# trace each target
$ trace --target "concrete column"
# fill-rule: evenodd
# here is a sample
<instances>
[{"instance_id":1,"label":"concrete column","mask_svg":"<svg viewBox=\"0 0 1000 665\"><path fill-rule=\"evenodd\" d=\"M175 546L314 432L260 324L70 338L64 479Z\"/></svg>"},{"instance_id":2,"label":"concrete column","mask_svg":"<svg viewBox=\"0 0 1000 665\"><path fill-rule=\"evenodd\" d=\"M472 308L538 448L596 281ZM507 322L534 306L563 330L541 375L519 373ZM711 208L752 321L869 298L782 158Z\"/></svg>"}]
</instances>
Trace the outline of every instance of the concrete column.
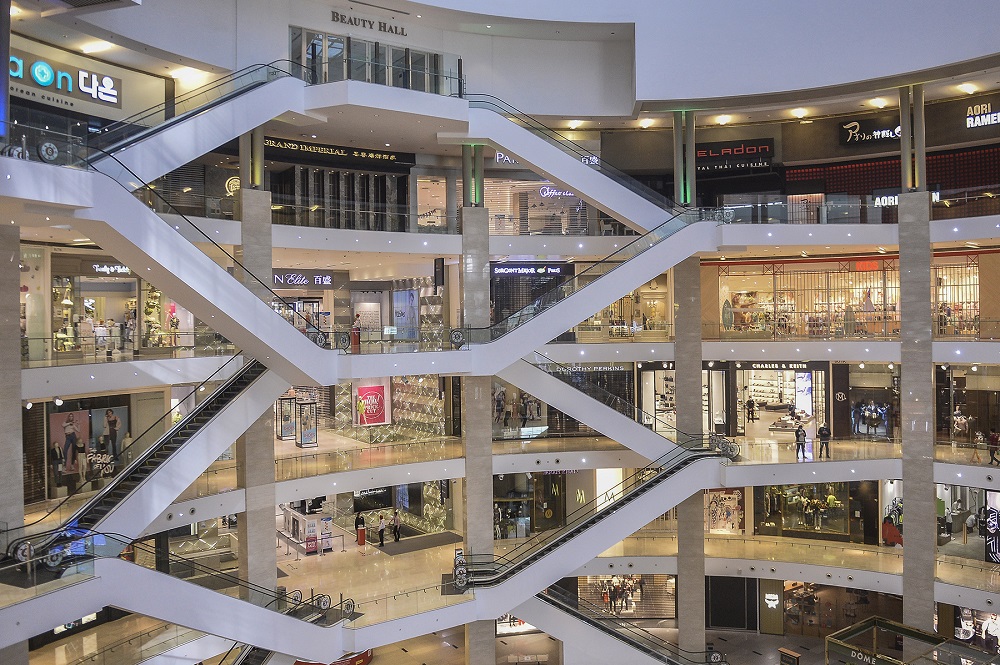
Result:
<instances>
[{"instance_id":1,"label":"concrete column","mask_svg":"<svg viewBox=\"0 0 1000 665\"><path fill-rule=\"evenodd\" d=\"M20 308L19 299L20 277L19 266L20 262L19 229L17 225L0 226L0 372L7 377L0 394L0 413L0 429L3 433L0 443L0 530L22 527L24 521L23 454L21 410L21 359ZM0 649L0 663L15 665L28 665L28 643L22 642ZM9 18L9 4L6 18ZM6 538L0 544L6 545ZM40 409L45 405L35 405Z\"/></svg>"},{"instance_id":2,"label":"concrete column","mask_svg":"<svg viewBox=\"0 0 1000 665\"><path fill-rule=\"evenodd\" d=\"M0 61L9 62L10 52L10 42L11 22L10 18L11 0L0 0L0 33L4 38L0 43ZM9 68L0 68L0 137L7 136L6 123L9 119Z\"/></svg>"},{"instance_id":3,"label":"concrete column","mask_svg":"<svg viewBox=\"0 0 1000 665\"><path fill-rule=\"evenodd\" d=\"M913 181L912 147L911 138L912 131L910 109L910 87L902 87L898 89L899 95L900 121L901 134L900 139L901 169L901 191L905 192L914 186Z\"/></svg>"},{"instance_id":4,"label":"concrete column","mask_svg":"<svg viewBox=\"0 0 1000 665\"><path fill-rule=\"evenodd\" d=\"M903 579L903 594L906 599L903 610L903 623L931 632L933 623L936 540L936 511L933 473L934 451L934 374L931 345L932 317L929 285L931 277L930 218L931 200L927 192L910 193L905 191L899 197L901 356L901 382L900 413L903 466L903 499L908 524L918 526L906 531Z\"/></svg>"},{"instance_id":5,"label":"concrete column","mask_svg":"<svg viewBox=\"0 0 1000 665\"><path fill-rule=\"evenodd\" d=\"M719 301L720 285L719 272L717 267L713 265L700 267L701 287L701 311L702 333L703 339L719 340L721 325L721 310Z\"/></svg>"},{"instance_id":6,"label":"concrete column","mask_svg":"<svg viewBox=\"0 0 1000 665\"><path fill-rule=\"evenodd\" d=\"M678 435L702 435L702 348L701 331L702 297L700 260L696 256L686 259L674 267L674 294L677 305L675 324L675 387ZM699 491L678 505L678 547L677 610L679 634L679 646L683 649L699 652L705 649L705 596L704 515L703 494Z\"/></svg>"},{"instance_id":7,"label":"concrete column","mask_svg":"<svg viewBox=\"0 0 1000 665\"><path fill-rule=\"evenodd\" d=\"M676 111L672 113L673 121L673 157L674 191L673 198L676 203L681 204L684 202L685 191L684 140L684 123L685 111Z\"/></svg>"},{"instance_id":8,"label":"concrete column","mask_svg":"<svg viewBox=\"0 0 1000 665\"><path fill-rule=\"evenodd\" d=\"M238 485L246 490L246 512L238 517L239 558L241 578L272 591L277 585L276 552L275 547L274 428L272 411L268 410L236 442L237 477ZM271 282L272 252L270 208L272 196L267 191L242 188L238 197L241 226L241 244L236 253L237 258L247 270L269 286ZM237 276L247 288L264 300L270 301L272 295L263 284L237 267ZM269 601L243 590L242 597L253 602Z\"/></svg>"},{"instance_id":9,"label":"concrete column","mask_svg":"<svg viewBox=\"0 0 1000 665\"><path fill-rule=\"evenodd\" d=\"M250 143L251 151L251 186L256 189L262 188L264 181L264 135L262 127L258 127L252 130Z\"/></svg>"},{"instance_id":10,"label":"concrete column","mask_svg":"<svg viewBox=\"0 0 1000 665\"><path fill-rule=\"evenodd\" d=\"M696 114L693 110L686 113L685 134L685 180L686 194L684 204L690 206L697 206L696 180L696 139L695 135L696 123Z\"/></svg>"},{"instance_id":11,"label":"concrete column","mask_svg":"<svg viewBox=\"0 0 1000 665\"><path fill-rule=\"evenodd\" d=\"M472 554L493 554L493 499L491 395L492 377L465 377L462 381L463 434L466 474L463 486L465 551ZM463 250L461 275L463 294L463 318L465 326L483 328L490 325L488 209L481 207L464 207L461 211ZM471 665L496 665L495 628L494 621L472 621L466 625L466 664Z\"/></svg>"},{"instance_id":12,"label":"concrete column","mask_svg":"<svg viewBox=\"0 0 1000 665\"><path fill-rule=\"evenodd\" d=\"M474 147L474 204L478 207L484 207L484 171L485 167L484 152L484 146L478 145Z\"/></svg>"},{"instance_id":13,"label":"concrete column","mask_svg":"<svg viewBox=\"0 0 1000 665\"><path fill-rule=\"evenodd\" d=\"M446 188L445 211L445 217L448 233L457 233L458 229L458 222L457 218L458 204L457 178L454 172L449 172L445 177Z\"/></svg>"},{"instance_id":14,"label":"concrete column","mask_svg":"<svg viewBox=\"0 0 1000 665\"><path fill-rule=\"evenodd\" d=\"M473 155L473 146L469 145L462 145L462 207L470 207L474 205L474 178Z\"/></svg>"},{"instance_id":15,"label":"concrete column","mask_svg":"<svg viewBox=\"0 0 1000 665\"><path fill-rule=\"evenodd\" d=\"M409 201L408 202L408 219L405 228L410 232L418 232L419 199L419 185L418 174L411 170L408 180Z\"/></svg>"},{"instance_id":16,"label":"concrete column","mask_svg":"<svg viewBox=\"0 0 1000 665\"><path fill-rule=\"evenodd\" d=\"M251 139L251 133L248 132L241 135L238 140L239 166L239 176L241 188L251 189L252 178Z\"/></svg>"},{"instance_id":17,"label":"concrete column","mask_svg":"<svg viewBox=\"0 0 1000 665\"><path fill-rule=\"evenodd\" d=\"M914 187L919 191L927 191L926 172L927 163L925 121L925 97L923 84L915 84L913 88L913 125L912 129L913 135L913 146L915 154L915 164Z\"/></svg>"}]
</instances>

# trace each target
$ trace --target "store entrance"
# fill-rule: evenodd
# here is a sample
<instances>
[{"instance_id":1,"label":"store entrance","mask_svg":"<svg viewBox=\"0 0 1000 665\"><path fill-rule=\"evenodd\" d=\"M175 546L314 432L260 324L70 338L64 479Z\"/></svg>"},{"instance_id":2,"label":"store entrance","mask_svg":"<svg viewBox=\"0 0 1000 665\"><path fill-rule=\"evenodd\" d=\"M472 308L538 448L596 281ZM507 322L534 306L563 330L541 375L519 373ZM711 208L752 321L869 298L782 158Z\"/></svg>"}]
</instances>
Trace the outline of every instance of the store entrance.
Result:
<instances>
[{"instance_id":1,"label":"store entrance","mask_svg":"<svg viewBox=\"0 0 1000 665\"><path fill-rule=\"evenodd\" d=\"M773 439L777 434L785 433L791 436L800 423L805 428L808 437L813 438L819 425L817 418L821 421L825 418L825 372L781 369L737 369L737 391L740 407L738 411L738 433L750 438Z\"/></svg>"}]
</instances>

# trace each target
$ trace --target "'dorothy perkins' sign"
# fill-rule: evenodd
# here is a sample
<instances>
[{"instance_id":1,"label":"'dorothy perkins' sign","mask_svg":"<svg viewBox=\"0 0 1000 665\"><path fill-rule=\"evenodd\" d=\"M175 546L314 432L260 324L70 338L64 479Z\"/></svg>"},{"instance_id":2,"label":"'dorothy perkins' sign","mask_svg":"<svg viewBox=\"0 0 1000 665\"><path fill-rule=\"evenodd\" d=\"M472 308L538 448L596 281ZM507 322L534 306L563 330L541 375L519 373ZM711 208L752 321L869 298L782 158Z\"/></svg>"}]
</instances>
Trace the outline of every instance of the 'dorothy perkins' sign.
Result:
<instances>
[{"instance_id":1,"label":"'dorothy perkins' sign","mask_svg":"<svg viewBox=\"0 0 1000 665\"><path fill-rule=\"evenodd\" d=\"M11 48L9 62L9 79L12 93L31 98L36 97L46 103L71 107L73 99L101 104L116 108L122 108L121 92L122 88L121 79L93 70L67 65L51 59L43 59L18 49Z\"/></svg>"}]
</instances>

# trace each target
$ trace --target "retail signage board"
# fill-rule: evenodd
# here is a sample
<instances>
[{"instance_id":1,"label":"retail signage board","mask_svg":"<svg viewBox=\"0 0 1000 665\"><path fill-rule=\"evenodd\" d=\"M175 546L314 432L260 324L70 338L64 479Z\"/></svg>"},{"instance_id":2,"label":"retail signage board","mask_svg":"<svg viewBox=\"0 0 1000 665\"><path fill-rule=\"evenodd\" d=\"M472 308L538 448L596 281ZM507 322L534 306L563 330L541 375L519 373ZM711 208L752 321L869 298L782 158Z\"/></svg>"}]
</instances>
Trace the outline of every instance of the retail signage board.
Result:
<instances>
[{"instance_id":1,"label":"retail signage board","mask_svg":"<svg viewBox=\"0 0 1000 665\"><path fill-rule=\"evenodd\" d=\"M347 13L342 11L332 10L331 20L335 23L398 36L403 37L409 36L404 26L394 24L384 20L370 19Z\"/></svg>"},{"instance_id":2,"label":"retail signage board","mask_svg":"<svg viewBox=\"0 0 1000 665\"><path fill-rule=\"evenodd\" d=\"M334 271L304 269L296 270L276 268L272 272L273 287L280 289L316 289L327 290L334 289Z\"/></svg>"},{"instance_id":3,"label":"retail signage board","mask_svg":"<svg viewBox=\"0 0 1000 665\"><path fill-rule=\"evenodd\" d=\"M357 166L361 168L384 168L398 166L411 166L415 164L415 154L395 152L382 149L364 148L323 144L276 137L265 137L264 142L264 159L287 162L311 162L334 166Z\"/></svg>"},{"instance_id":4,"label":"retail signage board","mask_svg":"<svg viewBox=\"0 0 1000 665\"><path fill-rule=\"evenodd\" d=\"M866 271L875 271L879 270L880 266L880 262L877 260L866 260L862 261L855 261L855 271L861 272Z\"/></svg>"},{"instance_id":5,"label":"retail signage board","mask_svg":"<svg viewBox=\"0 0 1000 665\"><path fill-rule=\"evenodd\" d=\"M753 139L700 143L696 144L696 166L698 171L711 171L768 167L774 157L775 147L773 138L757 138Z\"/></svg>"},{"instance_id":6,"label":"retail signage board","mask_svg":"<svg viewBox=\"0 0 1000 665\"><path fill-rule=\"evenodd\" d=\"M9 59L9 75L12 86L22 85L40 92L40 101L59 106L72 106L69 100L87 101L120 109L122 104L120 95L123 87L122 80L99 68L99 63L94 62L92 67L87 68L66 64L53 58L43 58L19 49L11 48Z\"/></svg>"},{"instance_id":7,"label":"retail signage board","mask_svg":"<svg viewBox=\"0 0 1000 665\"><path fill-rule=\"evenodd\" d=\"M995 95L976 100L976 103L969 103L966 108L964 121L966 129L973 129L1000 125L1000 96Z\"/></svg>"},{"instance_id":8,"label":"retail signage board","mask_svg":"<svg viewBox=\"0 0 1000 665\"><path fill-rule=\"evenodd\" d=\"M996 508L988 499L986 510L986 522L985 555L986 561L995 564L1000 562L1000 509ZM988 494L997 494L992 492L988 492Z\"/></svg>"},{"instance_id":9,"label":"retail signage board","mask_svg":"<svg viewBox=\"0 0 1000 665\"><path fill-rule=\"evenodd\" d=\"M566 271L567 266L564 264L540 264L495 263L492 266L491 272L493 276L558 276L571 273Z\"/></svg>"},{"instance_id":10,"label":"retail signage board","mask_svg":"<svg viewBox=\"0 0 1000 665\"><path fill-rule=\"evenodd\" d=\"M844 146L854 146L885 142L895 142L899 140L901 135L901 127L897 116L892 117L847 119L839 123L839 134L840 144Z\"/></svg>"}]
</instances>

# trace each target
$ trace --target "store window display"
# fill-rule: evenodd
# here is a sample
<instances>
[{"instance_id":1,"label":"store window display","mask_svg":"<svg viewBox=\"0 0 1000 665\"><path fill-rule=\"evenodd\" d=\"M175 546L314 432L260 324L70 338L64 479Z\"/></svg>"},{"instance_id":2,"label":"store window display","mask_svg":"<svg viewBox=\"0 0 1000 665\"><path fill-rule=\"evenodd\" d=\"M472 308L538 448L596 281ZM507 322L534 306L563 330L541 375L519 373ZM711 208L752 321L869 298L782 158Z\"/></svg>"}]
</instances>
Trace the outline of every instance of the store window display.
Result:
<instances>
[{"instance_id":1,"label":"store window display","mask_svg":"<svg viewBox=\"0 0 1000 665\"><path fill-rule=\"evenodd\" d=\"M850 524L848 507L851 502L848 483L819 483L814 484L775 486L766 486L755 489L755 516L757 532L761 535L781 535L797 537L810 537L826 535L849 536Z\"/></svg>"},{"instance_id":2,"label":"store window display","mask_svg":"<svg viewBox=\"0 0 1000 665\"><path fill-rule=\"evenodd\" d=\"M976 446L985 452L990 428L1000 429L1000 367L993 365L958 365L948 364L936 366L935 375L937 435L937 443L958 446Z\"/></svg>"}]
</instances>

